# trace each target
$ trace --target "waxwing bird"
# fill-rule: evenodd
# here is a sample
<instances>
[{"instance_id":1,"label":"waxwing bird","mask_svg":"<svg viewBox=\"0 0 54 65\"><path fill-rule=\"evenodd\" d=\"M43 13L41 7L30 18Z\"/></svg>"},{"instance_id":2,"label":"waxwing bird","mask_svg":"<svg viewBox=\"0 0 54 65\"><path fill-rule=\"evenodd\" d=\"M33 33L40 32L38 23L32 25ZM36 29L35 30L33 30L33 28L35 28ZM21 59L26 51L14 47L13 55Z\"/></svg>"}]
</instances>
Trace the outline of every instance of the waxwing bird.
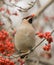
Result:
<instances>
[{"instance_id":1,"label":"waxwing bird","mask_svg":"<svg viewBox=\"0 0 54 65\"><path fill-rule=\"evenodd\" d=\"M17 31L15 35L15 45L16 49L21 51L22 52L27 52L27 51L32 49L35 45L35 32L34 27L33 29L31 22L32 24L32 18L28 19L23 19L23 20L20 26L19 26Z\"/></svg>"}]
</instances>

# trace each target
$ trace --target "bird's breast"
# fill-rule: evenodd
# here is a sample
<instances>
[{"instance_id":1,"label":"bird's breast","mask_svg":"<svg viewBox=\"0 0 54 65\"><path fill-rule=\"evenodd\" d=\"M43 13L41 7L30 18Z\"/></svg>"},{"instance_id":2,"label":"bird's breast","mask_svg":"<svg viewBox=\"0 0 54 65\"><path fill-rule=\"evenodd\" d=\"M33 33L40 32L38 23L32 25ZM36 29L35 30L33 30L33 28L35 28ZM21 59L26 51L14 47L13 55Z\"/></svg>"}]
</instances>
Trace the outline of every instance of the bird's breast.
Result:
<instances>
[{"instance_id":1,"label":"bird's breast","mask_svg":"<svg viewBox=\"0 0 54 65\"><path fill-rule=\"evenodd\" d=\"M31 48L35 45L35 32L33 28L29 26L21 26L20 28L19 26L17 33L16 31L15 40L15 47L18 49L23 50L27 50Z\"/></svg>"}]
</instances>

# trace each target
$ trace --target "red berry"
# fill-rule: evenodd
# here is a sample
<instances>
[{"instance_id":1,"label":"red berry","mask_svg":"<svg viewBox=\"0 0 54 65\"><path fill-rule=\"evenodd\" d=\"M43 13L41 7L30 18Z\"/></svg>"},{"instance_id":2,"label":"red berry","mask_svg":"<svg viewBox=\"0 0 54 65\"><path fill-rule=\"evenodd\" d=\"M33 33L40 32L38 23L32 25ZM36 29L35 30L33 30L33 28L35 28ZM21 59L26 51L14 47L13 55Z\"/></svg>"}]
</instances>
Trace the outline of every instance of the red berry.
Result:
<instances>
[{"instance_id":1,"label":"red berry","mask_svg":"<svg viewBox=\"0 0 54 65\"><path fill-rule=\"evenodd\" d=\"M41 38L43 38L43 34L41 33L40 32L38 36Z\"/></svg>"},{"instance_id":2,"label":"red berry","mask_svg":"<svg viewBox=\"0 0 54 65\"><path fill-rule=\"evenodd\" d=\"M39 32L35 34L39 35L38 36L38 37L43 38L44 37L43 33Z\"/></svg>"},{"instance_id":3,"label":"red berry","mask_svg":"<svg viewBox=\"0 0 54 65\"><path fill-rule=\"evenodd\" d=\"M47 44L49 45L45 45L43 48L43 50L48 51L51 49L51 45Z\"/></svg>"}]
</instances>

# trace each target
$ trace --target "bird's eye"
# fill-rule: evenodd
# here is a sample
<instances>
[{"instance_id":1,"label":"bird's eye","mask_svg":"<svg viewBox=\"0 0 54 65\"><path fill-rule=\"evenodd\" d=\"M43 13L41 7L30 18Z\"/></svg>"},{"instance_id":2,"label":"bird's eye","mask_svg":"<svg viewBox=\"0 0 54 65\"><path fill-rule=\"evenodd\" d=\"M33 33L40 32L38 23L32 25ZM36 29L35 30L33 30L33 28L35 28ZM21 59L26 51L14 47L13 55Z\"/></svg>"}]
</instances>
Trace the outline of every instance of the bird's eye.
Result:
<instances>
[{"instance_id":1,"label":"bird's eye","mask_svg":"<svg viewBox=\"0 0 54 65\"><path fill-rule=\"evenodd\" d=\"M27 21L31 24L32 24L33 18L31 18Z\"/></svg>"}]
</instances>

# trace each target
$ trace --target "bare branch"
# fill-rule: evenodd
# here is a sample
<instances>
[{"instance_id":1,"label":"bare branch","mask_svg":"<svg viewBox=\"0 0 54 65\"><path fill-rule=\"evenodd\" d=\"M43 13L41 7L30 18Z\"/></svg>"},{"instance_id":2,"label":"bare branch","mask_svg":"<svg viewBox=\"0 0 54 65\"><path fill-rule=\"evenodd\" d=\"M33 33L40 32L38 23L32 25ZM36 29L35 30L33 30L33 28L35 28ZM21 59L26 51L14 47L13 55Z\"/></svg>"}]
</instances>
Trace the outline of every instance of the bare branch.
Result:
<instances>
[{"instance_id":1,"label":"bare branch","mask_svg":"<svg viewBox=\"0 0 54 65\"><path fill-rule=\"evenodd\" d=\"M29 10L35 5L36 1L36 0L33 2L32 0L29 4L28 2L29 7L25 8L23 8L19 6L18 6L15 4L11 3L11 5L6 3L4 0L3 1L3 3L7 5L8 6L13 7L13 6L17 7L19 11L23 12L27 12Z\"/></svg>"},{"instance_id":2,"label":"bare branch","mask_svg":"<svg viewBox=\"0 0 54 65\"><path fill-rule=\"evenodd\" d=\"M39 9L34 18L38 18L39 16L40 14L41 16L41 12L42 14L44 10L54 2L54 0L49 0L47 4L46 4L42 7Z\"/></svg>"},{"instance_id":3,"label":"bare branch","mask_svg":"<svg viewBox=\"0 0 54 65\"><path fill-rule=\"evenodd\" d=\"M36 1L34 2L28 3L29 7L25 8L20 7L20 9L17 9L22 12L27 12L29 10L35 5Z\"/></svg>"}]
</instances>

